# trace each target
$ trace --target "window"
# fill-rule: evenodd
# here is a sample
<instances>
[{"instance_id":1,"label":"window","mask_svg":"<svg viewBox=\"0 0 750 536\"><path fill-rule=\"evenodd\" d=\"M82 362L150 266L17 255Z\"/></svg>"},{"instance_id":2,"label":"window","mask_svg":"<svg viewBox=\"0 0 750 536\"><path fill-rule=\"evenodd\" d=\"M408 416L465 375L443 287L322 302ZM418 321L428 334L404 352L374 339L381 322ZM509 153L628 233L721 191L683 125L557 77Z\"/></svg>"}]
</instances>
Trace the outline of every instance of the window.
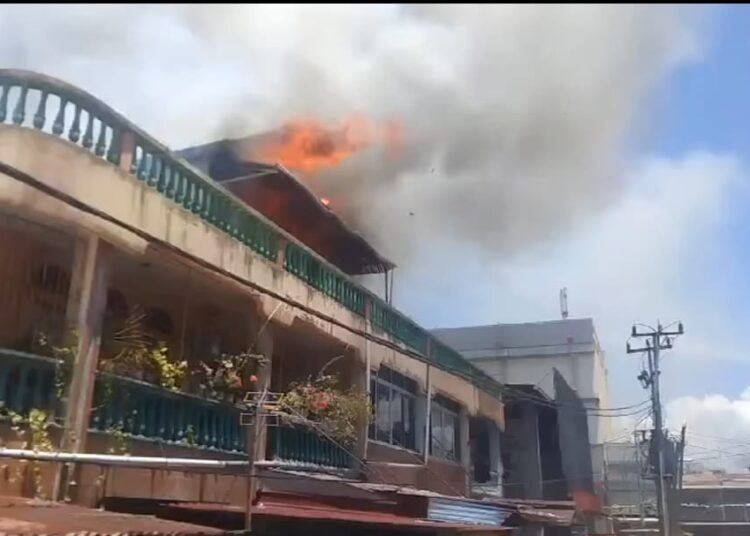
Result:
<instances>
[{"instance_id":1,"label":"window","mask_svg":"<svg viewBox=\"0 0 750 536\"><path fill-rule=\"evenodd\" d=\"M375 415L369 431L370 438L411 449L415 449L415 405L417 386L415 381L385 367L381 367L378 372L373 372L370 386L372 403L375 409Z\"/></svg>"},{"instance_id":2,"label":"window","mask_svg":"<svg viewBox=\"0 0 750 536\"><path fill-rule=\"evenodd\" d=\"M460 443L459 439L460 435L459 414L460 408L458 404L440 395L436 395L431 402L430 420L431 430L430 451L431 455L438 457L456 461L459 460L460 452L459 447Z\"/></svg>"}]
</instances>

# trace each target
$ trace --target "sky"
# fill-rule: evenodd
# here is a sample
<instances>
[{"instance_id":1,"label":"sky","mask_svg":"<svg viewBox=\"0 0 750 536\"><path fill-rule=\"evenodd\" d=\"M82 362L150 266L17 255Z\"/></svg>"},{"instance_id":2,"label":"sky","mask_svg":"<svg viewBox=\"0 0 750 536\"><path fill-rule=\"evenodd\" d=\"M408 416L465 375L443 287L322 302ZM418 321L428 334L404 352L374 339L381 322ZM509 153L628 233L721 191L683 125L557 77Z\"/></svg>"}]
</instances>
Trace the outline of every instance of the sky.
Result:
<instances>
[{"instance_id":1,"label":"sky","mask_svg":"<svg viewBox=\"0 0 750 536\"><path fill-rule=\"evenodd\" d=\"M54 75L91 92L175 149L227 136L264 131L300 115L334 123L352 113L403 124L404 143L399 161L391 161L375 148L361 153L312 185L327 197L348 199L345 216L398 263L394 296L397 306L428 328L559 319L558 291L566 286L571 317L592 316L606 355L613 406L632 404L647 398L635 379L641 363L623 351L632 323L684 321L686 333L665 356L662 379L668 426L677 428L685 421L697 444L715 461L719 446L727 453L721 462L741 466L750 460L741 449L750 442L750 329L750 257L749 108L744 101L750 93L750 41L743 35L750 22L747 6L356 6L5 6L0 7L0 64Z\"/></svg>"},{"instance_id":2,"label":"sky","mask_svg":"<svg viewBox=\"0 0 750 536\"><path fill-rule=\"evenodd\" d=\"M489 268L478 265L448 286L453 308L441 311L439 294L416 283L401 300L420 303L422 316L436 325L528 321L558 318L557 289L567 287L571 316L593 316L606 352L613 405L632 404L646 397L635 378L640 368L639 360L623 351L631 323L682 320L687 332L664 357L662 383L668 425L675 430L687 422L689 455L705 464L745 469L750 461L750 361L747 324L750 313L750 253L747 168L750 151L748 95L750 91L750 42L744 32L750 22L750 9L746 6L721 6L711 13L711 25L703 30L700 57L677 68L659 88L626 177L626 193L584 223L565 240L547 244ZM489 295L485 286L467 294L467 282L495 279Z\"/></svg>"}]
</instances>

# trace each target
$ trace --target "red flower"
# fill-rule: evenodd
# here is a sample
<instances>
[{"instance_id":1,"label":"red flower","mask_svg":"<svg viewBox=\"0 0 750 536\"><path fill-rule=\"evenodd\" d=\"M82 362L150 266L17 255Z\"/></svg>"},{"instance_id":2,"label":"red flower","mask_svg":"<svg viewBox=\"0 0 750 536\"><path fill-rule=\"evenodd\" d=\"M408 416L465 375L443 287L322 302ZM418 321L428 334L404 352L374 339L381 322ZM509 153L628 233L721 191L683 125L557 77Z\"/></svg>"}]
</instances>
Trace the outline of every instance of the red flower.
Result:
<instances>
[{"instance_id":1,"label":"red flower","mask_svg":"<svg viewBox=\"0 0 750 536\"><path fill-rule=\"evenodd\" d=\"M316 404L317 409L324 409L328 407L328 400L324 398L319 398Z\"/></svg>"}]
</instances>

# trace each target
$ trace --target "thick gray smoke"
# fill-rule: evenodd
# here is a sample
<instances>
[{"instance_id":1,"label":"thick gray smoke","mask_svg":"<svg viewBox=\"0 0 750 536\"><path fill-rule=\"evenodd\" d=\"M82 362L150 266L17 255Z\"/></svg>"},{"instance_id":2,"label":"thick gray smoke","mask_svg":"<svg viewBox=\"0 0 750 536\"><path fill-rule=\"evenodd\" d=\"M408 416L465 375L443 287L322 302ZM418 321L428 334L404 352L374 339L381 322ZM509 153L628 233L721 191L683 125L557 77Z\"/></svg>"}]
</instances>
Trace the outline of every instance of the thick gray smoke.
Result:
<instances>
[{"instance_id":1,"label":"thick gray smoke","mask_svg":"<svg viewBox=\"0 0 750 536\"><path fill-rule=\"evenodd\" d=\"M376 148L364 152L316 182L321 194L346 199L345 214L399 263L436 237L476 245L491 254L511 252L517 247L565 228L618 190L617 178L620 162L634 140L633 131L659 81L694 52L692 17L682 8L663 6L181 6L4 6L0 8L0 64L37 70L68 80L96 94L175 148L230 135L241 135L276 128L291 117L305 115L335 123L350 113L363 113L376 120L400 119L405 132L401 158L394 160Z\"/></svg>"}]
</instances>

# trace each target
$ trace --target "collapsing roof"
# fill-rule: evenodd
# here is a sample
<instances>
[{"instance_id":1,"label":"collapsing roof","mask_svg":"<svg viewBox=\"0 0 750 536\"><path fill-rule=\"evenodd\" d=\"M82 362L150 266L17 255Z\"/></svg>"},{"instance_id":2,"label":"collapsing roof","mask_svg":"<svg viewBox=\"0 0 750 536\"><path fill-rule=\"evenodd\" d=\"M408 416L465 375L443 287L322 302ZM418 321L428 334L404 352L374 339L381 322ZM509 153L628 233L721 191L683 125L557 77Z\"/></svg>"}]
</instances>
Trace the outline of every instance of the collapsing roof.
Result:
<instances>
[{"instance_id":1,"label":"collapsing roof","mask_svg":"<svg viewBox=\"0 0 750 536\"><path fill-rule=\"evenodd\" d=\"M226 140L188 148L177 153L181 157L203 171L254 208L346 273L356 275L387 272L395 267L393 263L379 254L372 245L359 234L352 230L311 191L286 169L276 164L254 162L243 159L237 149L238 144L247 145L252 138L240 140Z\"/></svg>"}]
</instances>

